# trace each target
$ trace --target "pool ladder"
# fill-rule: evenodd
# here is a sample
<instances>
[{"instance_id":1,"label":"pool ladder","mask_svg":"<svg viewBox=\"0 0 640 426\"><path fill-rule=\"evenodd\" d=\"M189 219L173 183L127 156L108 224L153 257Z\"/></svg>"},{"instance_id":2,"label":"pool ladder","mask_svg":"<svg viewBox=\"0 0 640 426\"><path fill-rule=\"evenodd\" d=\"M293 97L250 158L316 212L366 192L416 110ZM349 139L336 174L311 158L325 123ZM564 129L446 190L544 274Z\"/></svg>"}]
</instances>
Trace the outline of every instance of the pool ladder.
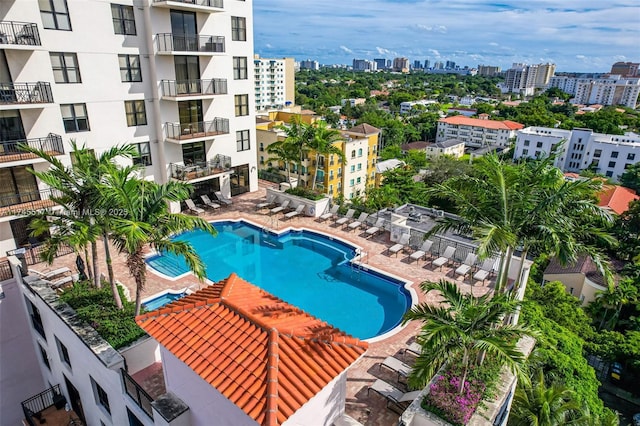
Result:
<instances>
[{"instance_id":1,"label":"pool ladder","mask_svg":"<svg viewBox=\"0 0 640 426\"><path fill-rule=\"evenodd\" d=\"M365 267L364 266L365 261L368 262L368 256L367 252L363 251L360 249L356 249L356 256L359 260L353 260L350 262L352 271L357 272L355 273L360 274Z\"/></svg>"}]
</instances>

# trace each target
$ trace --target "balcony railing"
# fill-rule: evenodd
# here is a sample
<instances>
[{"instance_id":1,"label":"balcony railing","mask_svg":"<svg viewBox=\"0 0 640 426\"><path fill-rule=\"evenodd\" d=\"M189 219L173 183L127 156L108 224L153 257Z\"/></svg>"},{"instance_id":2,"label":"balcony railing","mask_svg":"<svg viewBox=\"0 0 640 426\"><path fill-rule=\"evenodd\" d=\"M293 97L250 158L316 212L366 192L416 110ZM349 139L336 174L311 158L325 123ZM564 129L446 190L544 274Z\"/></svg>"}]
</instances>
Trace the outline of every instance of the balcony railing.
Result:
<instances>
[{"instance_id":1,"label":"balcony railing","mask_svg":"<svg viewBox=\"0 0 640 426\"><path fill-rule=\"evenodd\" d=\"M197 52L220 53L225 52L225 39L223 36L203 35L190 35L166 33L156 35L157 52L170 52L174 51L185 52Z\"/></svg>"},{"instance_id":2,"label":"balcony railing","mask_svg":"<svg viewBox=\"0 0 640 426\"><path fill-rule=\"evenodd\" d=\"M23 45L40 46L41 42L37 26L35 23L31 23L11 21L0 21L0 44Z\"/></svg>"},{"instance_id":3,"label":"balcony railing","mask_svg":"<svg viewBox=\"0 0 640 426\"><path fill-rule=\"evenodd\" d=\"M28 159L36 158L36 155L29 152L24 151L22 147L26 146L43 151L51 155L60 155L64 154L64 144L60 135L50 134L46 137L42 138L14 140L0 142L0 162L16 161Z\"/></svg>"},{"instance_id":4,"label":"balcony railing","mask_svg":"<svg viewBox=\"0 0 640 426\"><path fill-rule=\"evenodd\" d=\"M212 160L201 162L186 166L184 165L172 163L170 165L170 174L173 179L183 181L187 181L217 174L227 171L231 169L231 157L230 157L219 154Z\"/></svg>"},{"instance_id":5,"label":"balcony railing","mask_svg":"<svg viewBox=\"0 0 640 426\"><path fill-rule=\"evenodd\" d=\"M7 251L7 256L16 255L16 250L24 250L23 255L28 266L29 265L35 265L39 263L44 262L42 255L47 248L43 243L35 243L37 244L32 244L27 247L22 247L18 249L12 250ZM74 252L75 250L72 246L65 244L61 244L58 249L54 256L55 258L60 257Z\"/></svg>"},{"instance_id":6,"label":"balcony railing","mask_svg":"<svg viewBox=\"0 0 640 426\"><path fill-rule=\"evenodd\" d=\"M6 194L0 195L0 217L12 215L22 215L52 207L57 204L49 198L54 197L58 197L62 194L57 190L55 190L50 188L42 190L29 192L25 192L13 194Z\"/></svg>"},{"instance_id":7,"label":"balcony railing","mask_svg":"<svg viewBox=\"0 0 640 426\"><path fill-rule=\"evenodd\" d=\"M212 95L227 94L227 79L210 79L206 80L161 80L163 96L172 97L194 95Z\"/></svg>"},{"instance_id":8,"label":"balcony railing","mask_svg":"<svg viewBox=\"0 0 640 426\"><path fill-rule=\"evenodd\" d=\"M229 119L217 118L212 121L207 121L192 123L166 123L166 132L167 138L179 140L185 140L204 137L220 135L229 133Z\"/></svg>"},{"instance_id":9,"label":"balcony railing","mask_svg":"<svg viewBox=\"0 0 640 426\"><path fill-rule=\"evenodd\" d=\"M0 104L29 104L52 103L53 99L50 83L46 82L20 83L0 82Z\"/></svg>"},{"instance_id":10,"label":"balcony railing","mask_svg":"<svg viewBox=\"0 0 640 426\"><path fill-rule=\"evenodd\" d=\"M170 0L177 3L182 3L192 5L208 7L223 8L223 0ZM168 1L166 0L154 0L154 3L158 3Z\"/></svg>"},{"instance_id":11,"label":"balcony railing","mask_svg":"<svg viewBox=\"0 0 640 426\"><path fill-rule=\"evenodd\" d=\"M121 374L123 379L124 385L125 390L128 396L132 398L135 402L149 417L153 419L152 407L151 403L155 400L123 369L121 369Z\"/></svg>"}]
</instances>

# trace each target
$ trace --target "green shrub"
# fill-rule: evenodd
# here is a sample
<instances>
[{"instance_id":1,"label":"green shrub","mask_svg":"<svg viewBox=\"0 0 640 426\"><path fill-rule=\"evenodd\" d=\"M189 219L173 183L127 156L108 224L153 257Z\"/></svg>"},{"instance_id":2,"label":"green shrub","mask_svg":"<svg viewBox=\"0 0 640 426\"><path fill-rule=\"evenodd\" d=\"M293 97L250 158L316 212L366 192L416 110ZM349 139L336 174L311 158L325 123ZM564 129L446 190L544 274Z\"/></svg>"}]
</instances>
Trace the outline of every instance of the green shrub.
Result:
<instances>
[{"instance_id":1,"label":"green shrub","mask_svg":"<svg viewBox=\"0 0 640 426\"><path fill-rule=\"evenodd\" d=\"M303 187L296 187L285 190L285 192L289 194L316 201L324 198L324 194L318 193Z\"/></svg>"},{"instance_id":2,"label":"green shrub","mask_svg":"<svg viewBox=\"0 0 640 426\"><path fill-rule=\"evenodd\" d=\"M78 318L85 322L96 330L100 336L116 349L124 347L142 337L145 333L135 322L135 304L126 300L121 288L118 287L124 310L118 310L113 300L111 289L108 284L99 289L94 288L85 283L76 283L73 287L65 291L60 297L62 301L68 304L76 311Z\"/></svg>"}]
</instances>

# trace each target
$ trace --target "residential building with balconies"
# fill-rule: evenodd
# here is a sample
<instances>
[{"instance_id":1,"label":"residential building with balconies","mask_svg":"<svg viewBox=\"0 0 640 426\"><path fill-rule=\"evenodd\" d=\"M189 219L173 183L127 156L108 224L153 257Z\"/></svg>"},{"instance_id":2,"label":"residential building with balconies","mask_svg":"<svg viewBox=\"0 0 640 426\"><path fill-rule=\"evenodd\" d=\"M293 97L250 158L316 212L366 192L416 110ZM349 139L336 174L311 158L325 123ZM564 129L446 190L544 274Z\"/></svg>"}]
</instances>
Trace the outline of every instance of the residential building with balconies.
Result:
<instances>
[{"instance_id":1,"label":"residential building with balconies","mask_svg":"<svg viewBox=\"0 0 640 426\"><path fill-rule=\"evenodd\" d=\"M295 79L294 58L288 58L273 59L261 58L255 54L254 61L256 110L259 111L275 108L280 108L289 107L295 104Z\"/></svg>"},{"instance_id":2,"label":"residential building with balconies","mask_svg":"<svg viewBox=\"0 0 640 426\"><path fill-rule=\"evenodd\" d=\"M444 142L448 140L455 139L464 142L466 147L479 148L489 146L497 146L506 147L513 138L515 138L517 130L524 128L523 124L507 120L501 121L491 120L484 118L471 118L459 115L443 118L438 120L438 125L436 137L436 143Z\"/></svg>"},{"instance_id":3,"label":"residential building with balconies","mask_svg":"<svg viewBox=\"0 0 640 426\"><path fill-rule=\"evenodd\" d=\"M45 170L49 165L20 149L26 144L57 156L66 165L71 164L70 141L74 140L99 154L117 144L129 143L139 150L132 162L143 166L144 177L161 183L173 179L193 183L196 196L220 190L226 197L257 189L256 161L254 68L249 62L253 56L252 1L195 0L125 0L113 4L95 0L72 0L29 2L9 0L0 4L0 178L3 184L0 190L0 254L28 243L28 212L49 206L50 190L26 169Z\"/></svg>"}]
</instances>

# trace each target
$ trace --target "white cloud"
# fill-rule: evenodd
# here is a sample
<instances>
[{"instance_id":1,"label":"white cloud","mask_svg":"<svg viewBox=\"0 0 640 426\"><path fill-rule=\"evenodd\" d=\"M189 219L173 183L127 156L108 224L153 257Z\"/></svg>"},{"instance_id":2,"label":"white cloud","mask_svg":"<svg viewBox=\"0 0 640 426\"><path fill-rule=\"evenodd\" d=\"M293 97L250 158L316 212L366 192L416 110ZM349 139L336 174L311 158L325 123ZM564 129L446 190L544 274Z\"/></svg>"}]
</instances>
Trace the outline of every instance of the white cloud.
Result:
<instances>
[{"instance_id":1,"label":"white cloud","mask_svg":"<svg viewBox=\"0 0 640 426\"><path fill-rule=\"evenodd\" d=\"M341 44L340 49L347 53L351 54L355 53L352 50L347 47L343 45L342 46Z\"/></svg>"},{"instance_id":2,"label":"white cloud","mask_svg":"<svg viewBox=\"0 0 640 426\"><path fill-rule=\"evenodd\" d=\"M584 60L585 58L586 60L586 56L584 55L576 55L575 57L578 59Z\"/></svg>"},{"instance_id":3,"label":"white cloud","mask_svg":"<svg viewBox=\"0 0 640 426\"><path fill-rule=\"evenodd\" d=\"M490 42L489 45L492 46L499 46L499 44L495 42Z\"/></svg>"},{"instance_id":4,"label":"white cloud","mask_svg":"<svg viewBox=\"0 0 640 426\"><path fill-rule=\"evenodd\" d=\"M274 47L269 43L268 43L264 45L266 46L264 47L270 48Z\"/></svg>"},{"instance_id":5,"label":"white cloud","mask_svg":"<svg viewBox=\"0 0 640 426\"><path fill-rule=\"evenodd\" d=\"M429 32L446 33L447 31L447 27L442 25L433 26L429 26L422 24L417 24L416 27L420 30L426 31Z\"/></svg>"},{"instance_id":6,"label":"white cloud","mask_svg":"<svg viewBox=\"0 0 640 426\"><path fill-rule=\"evenodd\" d=\"M429 52L437 58L441 57L440 56L440 52L438 50L432 49L428 49Z\"/></svg>"}]
</instances>

